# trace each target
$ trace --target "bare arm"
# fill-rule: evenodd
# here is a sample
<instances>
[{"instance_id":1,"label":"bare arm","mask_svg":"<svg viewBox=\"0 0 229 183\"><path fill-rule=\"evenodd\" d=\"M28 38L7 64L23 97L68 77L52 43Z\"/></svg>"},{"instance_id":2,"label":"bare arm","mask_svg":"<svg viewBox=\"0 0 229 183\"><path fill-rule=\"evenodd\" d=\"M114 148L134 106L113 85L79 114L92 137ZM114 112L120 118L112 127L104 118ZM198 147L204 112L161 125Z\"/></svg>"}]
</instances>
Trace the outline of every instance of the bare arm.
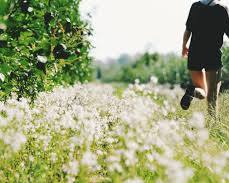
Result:
<instances>
[{"instance_id":1,"label":"bare arm","mask_svg":"<svg viewBox=\"0 0 229 183\"><path fill-rule=\"evenodd\" d=\"M186 29L183 36L182 52L182 54L183 58L184 57L188 55L188 50L187 45L188 41L191 36L191 32Z\"/></svg>"}]
</instances>

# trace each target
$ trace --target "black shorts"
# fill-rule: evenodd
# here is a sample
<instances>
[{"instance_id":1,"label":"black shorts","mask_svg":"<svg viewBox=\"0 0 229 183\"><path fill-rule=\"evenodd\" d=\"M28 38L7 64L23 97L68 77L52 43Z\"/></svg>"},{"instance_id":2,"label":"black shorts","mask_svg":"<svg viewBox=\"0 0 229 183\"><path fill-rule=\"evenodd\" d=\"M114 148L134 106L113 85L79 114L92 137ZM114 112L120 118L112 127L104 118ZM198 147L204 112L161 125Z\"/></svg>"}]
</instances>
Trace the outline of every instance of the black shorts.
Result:
<instances>
[{"instance_id":1,"label":"black shorts","mask_svg":"<svg viewBox=\"0 0 229 183\"><path fill-rule=\"evenodd\" d=\"M222 55L221 51L216 51L218 52L211 52L207 53L199 52L190 52L188 56L188 62L187 66L189 70L198 71L202 71L200 70L205 69L207 71L213 70L217 70L221 68L223 65L222 66L221 55Z\"/></svg>"}]
</instances>

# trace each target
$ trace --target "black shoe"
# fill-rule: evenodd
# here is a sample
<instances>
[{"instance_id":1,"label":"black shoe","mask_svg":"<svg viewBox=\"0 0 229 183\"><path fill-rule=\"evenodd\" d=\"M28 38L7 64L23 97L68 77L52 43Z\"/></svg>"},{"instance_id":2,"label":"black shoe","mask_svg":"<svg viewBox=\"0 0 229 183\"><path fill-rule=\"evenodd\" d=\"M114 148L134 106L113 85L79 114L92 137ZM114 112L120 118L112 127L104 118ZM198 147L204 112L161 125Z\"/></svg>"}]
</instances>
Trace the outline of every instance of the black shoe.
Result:
<instances>
[{"instance_id":1,"label":"black shoe","mask_svg":"<svg viewBox=\"0 0 229 183\"><path fill-rule=\"evenodd\" d=\"M180 104L183 110L187 110L188 109L190 105L192 100L193 100L194 95L195 87L191 85L192 86L188 86L188 88L187 88L185 93L180 102Z\"/></svg>"}]
</instances>

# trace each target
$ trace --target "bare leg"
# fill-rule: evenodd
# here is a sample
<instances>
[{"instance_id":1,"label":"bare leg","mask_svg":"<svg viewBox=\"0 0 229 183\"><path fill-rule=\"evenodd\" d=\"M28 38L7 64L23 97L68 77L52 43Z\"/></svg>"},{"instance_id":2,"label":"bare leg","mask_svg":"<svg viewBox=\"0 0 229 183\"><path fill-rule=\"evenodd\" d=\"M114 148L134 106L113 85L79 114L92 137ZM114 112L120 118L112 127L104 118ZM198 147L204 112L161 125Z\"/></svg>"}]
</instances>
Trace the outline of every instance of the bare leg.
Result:
<instances>
[{"instance_id":1,"label":"bare leg","mask_svg":"<svg viewBox=\"0 0 229 183\"><path fill-rule=\"evenodd\" d=\"M186 90L186 91L180 102L180 104L183 110L187 110L188 109L190 105L192 100L193 100L193 97L195 97L199 99L205 99L206 97L206 93L207 89L205 73L204 71L190 71L190 73L192 80L193 86L189 86Z\"/></svg>"},{"instance_id":2,"label":"bare leg","mask_svg":"<svg viewBox=\"0 0 229 183\"><path fill-rule=\"evenodd\" d=\"M190 73L193 85L196 87L196 91L195 92L197 96L194 96L200 99L202 99L206 98L207 94L207 87L206 78L205 71L190 71Z\"/></svg>"},{"instance_id":3,"label":"bare leg","mask_svg":"<svg viewBox=\"0 0 229 183\"><path fill-rule=\"evenodd\" d=\"M216 117L217 117L218 113L218 97L221 84L220 77L221 79L221 69L220 69L216 71L207 71L206 74L207 86L208 90L207 94L208 108L208 112L211 116Z\"/></svg>"}]
</instances>

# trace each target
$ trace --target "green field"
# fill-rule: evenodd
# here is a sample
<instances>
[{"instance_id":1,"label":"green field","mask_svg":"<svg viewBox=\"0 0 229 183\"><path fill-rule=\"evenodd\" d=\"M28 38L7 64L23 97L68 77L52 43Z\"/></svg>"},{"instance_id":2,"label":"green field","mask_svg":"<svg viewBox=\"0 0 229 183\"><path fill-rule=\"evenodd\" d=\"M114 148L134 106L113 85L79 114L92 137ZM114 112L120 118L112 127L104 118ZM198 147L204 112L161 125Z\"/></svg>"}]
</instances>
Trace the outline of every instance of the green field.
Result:
<instances>
[{"instance_id":1,"label":"green field","mask_svg":"<svg viewBox=\"0 0 229 183\"><path fill-rule=\"evenodd\" d=\"M229 94L225 93L220 96L221 109L219 122L204 117L205 110L205 101L194 101L190 110L185 112L181 110L178 104L183 91L178 87L172 90L165 86L156 85L153 81L143 85L139 84L127 85L114 83L110 84L92 83L75 85L67 88L59 87L52 92L40 94L32 107L25 98L19 102L13 98L4 103L0 103L0 182L105 182L135 182L168 182L181 183L188 182L192 183L201 182L217 183L229 181L229 143L228 126L229 118L227 114L229 105Z\"/></svg>"}]
</instances>

